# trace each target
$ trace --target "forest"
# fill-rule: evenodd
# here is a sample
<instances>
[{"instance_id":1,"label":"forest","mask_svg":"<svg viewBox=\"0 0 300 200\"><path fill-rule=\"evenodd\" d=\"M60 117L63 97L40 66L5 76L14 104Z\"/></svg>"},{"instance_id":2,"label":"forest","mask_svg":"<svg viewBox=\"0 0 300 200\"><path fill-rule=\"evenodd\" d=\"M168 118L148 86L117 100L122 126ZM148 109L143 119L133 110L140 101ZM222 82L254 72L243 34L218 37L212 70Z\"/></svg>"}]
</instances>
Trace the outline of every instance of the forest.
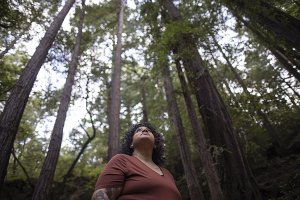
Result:
<instances>
[{"instance_id":1,"label":"forest","mask_svg":"<svg viewBox=\"0 0 300 200\"><path fill-rule=\"evenodd\" d=\"M90 200L98 177L108 161L119 152L120 142L130 126L140 122L149 122L165 137L165 167L172 173L183 200L291 200L300 199L300 0L113 0L1 0L0 9L0 196L0 200Z\"/></svg>"}]
</instances>

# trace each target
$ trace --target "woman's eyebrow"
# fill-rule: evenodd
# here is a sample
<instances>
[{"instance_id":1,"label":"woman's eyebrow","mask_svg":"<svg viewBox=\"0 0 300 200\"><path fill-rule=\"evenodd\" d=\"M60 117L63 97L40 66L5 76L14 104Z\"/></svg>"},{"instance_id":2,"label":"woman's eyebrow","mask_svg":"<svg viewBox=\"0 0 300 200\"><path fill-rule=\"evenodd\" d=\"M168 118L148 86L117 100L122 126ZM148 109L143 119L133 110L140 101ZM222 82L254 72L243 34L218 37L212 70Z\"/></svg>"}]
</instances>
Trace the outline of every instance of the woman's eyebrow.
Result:
<instances>
[{"instance_id":1,"label":"woman's eyebrow","mask_svg":"<svg viewBox=\"0 0 300 200\"><path fill-rule=\"evenodd\" d=\"M143 128L140 127L135 130L135 132L137 132L141 130ZM152 132L149 128L145 127L146 130Z\"/></svg>"},{"instance_id":2,"label":"woman's eyebrow","mask_svg":"<svg viewBox=\"0 0 300 200\"><path fill-rule=\"evenodd\" d=\"M138 128L134 131L137 132L141 130L141 128Z\"/></svg>"}]
</instances>

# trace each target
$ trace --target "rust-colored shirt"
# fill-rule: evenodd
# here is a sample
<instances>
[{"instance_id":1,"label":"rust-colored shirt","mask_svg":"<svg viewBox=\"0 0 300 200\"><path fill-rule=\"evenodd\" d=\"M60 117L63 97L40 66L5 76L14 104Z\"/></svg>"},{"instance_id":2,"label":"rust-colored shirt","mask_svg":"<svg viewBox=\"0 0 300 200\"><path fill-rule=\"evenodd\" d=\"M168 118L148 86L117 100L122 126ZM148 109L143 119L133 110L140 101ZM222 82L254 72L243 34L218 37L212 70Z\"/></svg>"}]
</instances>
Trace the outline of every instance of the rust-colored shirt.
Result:
<instances>
[{"instance_id":1,"label":"rust-colored shirt","mask_svg":"<svg viewBox=\"0 0 300 200\"><path fill-rule=\"evenodd\" d=\"M95 187L95 190L102 188L123 187L118 200L181 200L181 196L176 186L172 175L167 169L160 167L163 174L164 175L160 175L156 172L147 166L136 157L123 154L116 154L108 163L99 177Z\"/></svg>"}]
</instances>

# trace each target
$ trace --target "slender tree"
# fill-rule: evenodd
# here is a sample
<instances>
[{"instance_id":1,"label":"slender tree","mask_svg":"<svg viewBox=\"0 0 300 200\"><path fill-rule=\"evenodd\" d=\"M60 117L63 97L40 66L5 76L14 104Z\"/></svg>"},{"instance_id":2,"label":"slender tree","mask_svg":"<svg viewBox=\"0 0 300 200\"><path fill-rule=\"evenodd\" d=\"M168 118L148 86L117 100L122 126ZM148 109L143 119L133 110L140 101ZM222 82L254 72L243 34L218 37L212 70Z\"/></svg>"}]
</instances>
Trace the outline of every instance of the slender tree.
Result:
<instances>
[{"instance_id":1,"label":"slender tree","mask_svg":"<svg viewBox=\"0 0 300 200\"><path fill-rule=\"evenodd\" d=\"M242 13L245 17L249 19L249 23L256 24L260 25L262 28L273 36L278 40L283 43L287 50L292 50L294 47L299 53L300 47L300 20L286 13L272 5L271 3L265 0L259 0L251 2L246 0L222 0L223 3L236 14L237 13Z\"/></svg>"},{"instance_id":2,"label":"slender tree","mask_svg":"<svg viewBox=\"0 0 300 200\"><path fill-rule=\"evenodd\" d=\"M90 93L88 86L89 86L89 77L86 86L86 92L87 94L85 98L86 104L86 110L89 116L92 127L92 134L90 135L88 131L82 126L84 125L80 125L81 127L84 131L85 132L88 139L84 142L79 152L66 173L63 178L63 189L64 189L65 185L67 181L71 176L74 169L80 158L81 157L88 146L93 140L95 138L97 130L96 129L92 114L88 107L89 92Z\"/></svg>"},{"instance_id":3,"label":"slender tree","mask_svg":"<svg viewBox=\"0 0 300 200\"><path fill-rule=\"evenodd\" d=\"M23 113L30 93L36 79L38 73L44 61L51 46L60 27L73 4L74 4L75 0L68 0L62 9L58 14L46 32L35 52L29 61L12 91L6 103L3 111L0 117L0 191L2 188L6 172L10 155L20 122Z\"/></svg>"},{"instance_id":4,"label":"slender tree","mask_svg":"<svg viewBox=\"0 0 300 200\"><path fill-rule=\"evenodd\" d=\"M188 145L185 138L184 128L180 114L180 112L174 96L174 91L170 75L170 71L168 65L162 66L163 68L164 86L168 107L170 117L174 125L176 133L176 137L178 142L178 146L182 163L184 169L187 185L189 190L190 198L192 200L204 200L205 198L201 187L197 178L197 174L189 152Z\"/></svg>"},{"instance_id":5,"label":"slender tree","mask_svg":"<svg viewBox=\"0 0 300 200\"><path fill-rule=\"evenodd\" d=\"M114 66L111 82L111 89L109 94L110 96L108 108L108 120L109 128L108 149L108 159L112 158L119 150L119 145L120 119L120 110L121 98L120 94L121 78L121 64L122 42L123 23L124 7L124 0L116 0L117 4L117 16L118 20L117 31L117 44L115 49Z\"/></svg>"},{"instance_id":6,"label":"slender tree","mask_svg":"<svg viewBox=\"0 0 300 200\"><path fill-rule=\"evenodd\" d=\"M143 84L141 88L141 92L142 98L141 102L142 104L143 120L141 121L146 122L148 122L148 117L147 102L145 87L145 79L147 79L144 75L141 79L141 81Z\"/></svg>"},{"instance_id":7,"label":"slender tree","mask_svg":"<svg viewBox=\"0 0 300 200\"><path fill-rule=\"evenodd\" d=\"M26 180L31 189L32 191L34 187L34 185L31 180L31 178L28 173L25 167L18 158L15 153L15 149L13 147L12 152L12 154L14 158L18 164L21 168L26 177Z\"/></svg>"},{"instance_id":8,"label":"slender tree","mask_svg":"<svg viewBox=\"0 0 300 200\"><path fill-rule=\"evenodd\" d=\"M219 94L211 77L205 66L204 62L201 57L191 35L187 33L178 33L175 44L173 44L178 50L179 55L182 59L185 71L190 85L193 89L204 124L210 137L210 142L218 147L224 148L219 160L219 169L218 171L224 193L225 199L237 200L238 199L261 199L261 198L258 188L250 170L245 161L245 159L239 146L233 127L231 119L222 99ZM182 16L171 0L162 0L163 5L172 21L176 24L182 22Z\"/></svg>"},{"instance_id":9,"label":"slender tree","mask_svg":"<svg viewBox=\"0 0 300 200\"><path fill-rule=\"evenodd\" d=\"M63 92L61 96L60 103L55 122L51 136L50 145L49 143L48 151L41 170L39 178L36 184L32 200L43 200L49 199L49 195L51 190L53 180L61 146L63 135L63 130L67 113L71 98L72 88L74 84L74 80L76 73L78 63L78 59L80 55L80 47L82 35L82 31L84 16L85 0L82 0L82 7L80 15L80 20L78 28L78 32L74 49L70 63L67 78L64 87Z\"/></svg>"},{"instance_id":10,"label":"slender tree","mask_svg":"<svg viewBox=\"0 0 300 200\"><path fill-rule=\"evenodd\" d=\"M243 19L239 17L238 19L243 22L244 25L251 30L262 43L266 45L266 46L277 59L287 71L291 74L299 81L300 81L300 71L299 73L300 67L300 55L292 54L292 55L287 52L280 47L279 44L274 43L269 41L267 36L266 36L257 29L253 27L250 23ZM295 66L296 68L292 67Z\"/></svg>"},{"instance_id":11,"label":"slender tree","mask_svg":"<svg viewBox=\"0 0 300 200\"><path fill-rule=\"evenodd\" d=\"M276 130L269 119L269 117L259 108L253 107L252 105L252 110L262 119L263 127L265 128L269 135L272 141L273 146L276 150L277 154L281 155L284 153L283 146ZM251 104L258 104L258 100L250 93L246 85L234 67L231 63L229 59L226 55L222 48L217 41L215 37L211 32L210 34L211 38L225 60L227 64L238 83L242 88L244 93L248 96L249 99L251 99Z\"/></svg>"},{"instance_id":12,"label":"slender tree","mask_svg":"<svg viewBox=\"0 0 300 200\"><path fill-rule=\"evenodd\" d=\"M192 128L192 132L193 132L200 156L202 163L203 168L205 172L206 179L207 179L210 192L211 200L223 200L223 192L222 192L220 180L218 176L217 171L214 165L213 159L209 151L208 145L207 145L204 133L197 118L197 115L192 101L190 92L183 73L179 59L175 59L175 63L183 94L188 114Z\"/></svg>"}]
</instances>

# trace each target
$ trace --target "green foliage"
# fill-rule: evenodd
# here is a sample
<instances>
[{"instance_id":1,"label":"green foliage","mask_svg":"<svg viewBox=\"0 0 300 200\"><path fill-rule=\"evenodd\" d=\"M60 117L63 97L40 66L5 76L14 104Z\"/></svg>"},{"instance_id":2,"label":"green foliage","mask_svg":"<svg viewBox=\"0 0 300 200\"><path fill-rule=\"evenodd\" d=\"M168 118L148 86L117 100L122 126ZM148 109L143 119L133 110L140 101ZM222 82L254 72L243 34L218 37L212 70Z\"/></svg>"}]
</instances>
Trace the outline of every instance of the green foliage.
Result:
<instances>
[{"instance_id":1,"label":"green foliage","mask_svg":"<svg viewBox=\"0 0 300 200\"><path fill-rule=\"evenodd\" d=\"M113 4L108 2L101 4L95 4L86 7L86 11L85 24L86 29L93 33L98 34L103 34L114 31L115 29L115 25L117 21L117 17L115 8Z\"/></svg>"},{"instance_id":2,"label":"green foliage","mask_svg":"<svg viewBox=\"0 0 300 200\"><path fill-rule=\"evenodd\" d=\"M13 27L18 27L20 23L23 19L24 17L23 13L18 10L12 2L13 1L6 0L2 0L0 6L1 13L0 14L0 27L1 29L5 29Z\"/></svg>"},{"instance_id":3,"label":"green foliage","mask_svg":"<svg viewBox=\"0 0 300 200\"><path fill-rule=\"evenodd\" d=\"M161 74L161 63L165 62L170 48L181 42L182 38L189 40L198 46L203 62L211 74L229 112L240 143L252 168L264 167L268 164L268 152L272 145L271 138L263 127L261 117L257 115L257 109L265 112L274 127L279 133L279 137L288 148L299 136L299 103L299 85L282 67L265 47L242 28L234 31L233 26L239 26L228 10L221 6L219 2L206 0L201 2L183 1L178 4L184 20L170 23L165 12L161 8L158 2L141 2L136 9L125 8L125 18L121 86L121 138L130 125L143 120L143 109L147 110L148 120L165 136L166 146L166 166L172 173L184 199L188 199L188 192L173 126L169 119ZM81 185L85 188L91 187L107 162L107 144L108 132L107 115L108 93L110 82L116 26L116 2L107 1L100 4L87 5L81 52L80 66L73 93L74 102L78 101L91 112L97 131L95 139L90 143L75 167L69 184L74 190L76 182L87 176L91 179ZM48 140L45 133L38 130L38 126L49 126L48 120L55 116L61 91L49 83L46 88L34 90L26 107L14 146L17 157L32 178L38 177L47 148ZM80 127L74 127L70 133L64 133L67 141L62 148L55 175L55 180L60 182L87 139L86 130L90 136L92 132L90 116L86 115L81 119L77 116L67 116L75 118L83 125L85 131ZM55 70L59 73L64 73L72 51L77 30L79 8L76 8L75 14L71 19L71 31L61 31L49 53L46 68L48 72ZM25 52L16 50L15 52L7 55L0 61L0 99L4 104L10 89L14 85L29 57ZM196 147L179 82L172 63L170 63L175 94L186 132L186 136L203 188L207 189L200 161L200 157ZM31 1L37 3L23 19L29 22L39 22L46 27L61 2L54 1ZM222 49L248 89L251 95L246 94L224 60L223 56L211 39L210 34L214 34ZM24 172L16 161L11 157L8 170L7 180L26 179ZM277 0L271 2L295 16L299 16L299 9L289 2ZM16 28L0 32L3 40L0 44L8 44L13 33L19 33L26 28ZM222 147L210 146L212 154L217 157L227 150ZM293 190L286 185L282 191L290 194ZM193 96L194 106L198 106ZM32 4L28 3L25 8L29 8ZM200 113L196 114L201 121ZM190 54L188 49L184 54ZM45 16L50 16L46 21Z\"/></svg>"},{"instance_id":4,"label":"green foliage","mask_svg":"<svg viewBox=\"0 0 300 200\"><path fill-rule=\"evenodd\" d=\"M1 101L5 101L9 92L12 88L16 82L18 78L28 59L26 52L18 51L15 54L6 56L1 60L0 61L0 69L1 67L0 74L0 99Z\"/></svg>"}]
</instances>

